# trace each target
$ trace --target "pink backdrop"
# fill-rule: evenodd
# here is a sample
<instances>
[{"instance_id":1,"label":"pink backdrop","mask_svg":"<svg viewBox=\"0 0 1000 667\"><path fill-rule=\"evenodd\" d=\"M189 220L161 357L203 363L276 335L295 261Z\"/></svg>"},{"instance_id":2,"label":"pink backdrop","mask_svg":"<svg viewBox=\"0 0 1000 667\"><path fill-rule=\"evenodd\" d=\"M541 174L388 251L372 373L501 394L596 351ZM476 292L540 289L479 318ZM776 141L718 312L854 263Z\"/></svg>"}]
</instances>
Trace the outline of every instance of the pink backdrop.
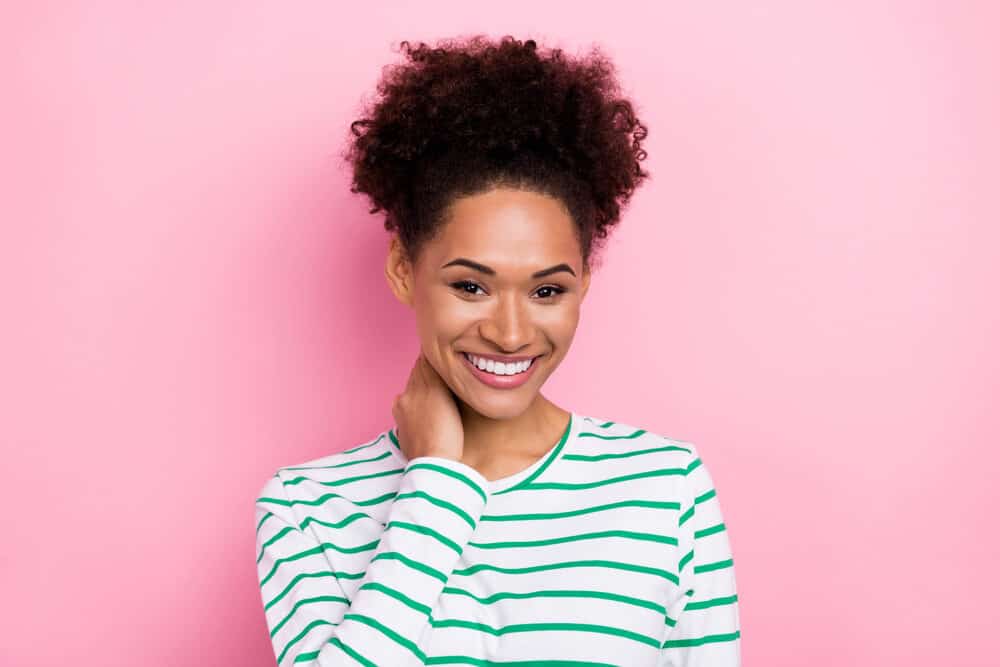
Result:
<instances>
[{"instance_id":1,"label":"pink backdrop","mask_svg":"<svg viewBox=\"0 0 1000 667\"><path fill-rule=\"evenodd\" d=\"M993 3L876 2L641 3L515 2L487 9L468 2L274 3L24 2L4 18L3 211L0 240L2 508L0 563L0 664L13 666L274 665L253 568L253 499L275 468L340 450L389 425L391 397L400 389L417 348L410 313L391 298L381 271L387 237L363 200L353 197L335 152L382 65L398 58L390 43L474 32L528 36L575 51L593 41L607 47L650 128L647 166L653 175L628 209L589 294L574 349L545 388L563 406L700 443L722 498L738 573L745 664L752 667L862 665L994 665L998 498L1000 283L998 12Z\"/></svg>"}]
</instances>

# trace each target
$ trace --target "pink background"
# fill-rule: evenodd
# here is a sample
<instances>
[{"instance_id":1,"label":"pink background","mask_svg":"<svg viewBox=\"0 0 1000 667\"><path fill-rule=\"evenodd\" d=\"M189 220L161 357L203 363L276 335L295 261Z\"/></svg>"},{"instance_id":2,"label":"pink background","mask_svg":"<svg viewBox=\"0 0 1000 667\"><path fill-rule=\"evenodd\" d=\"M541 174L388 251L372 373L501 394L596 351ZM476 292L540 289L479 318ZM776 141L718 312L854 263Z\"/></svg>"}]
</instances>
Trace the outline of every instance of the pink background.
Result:
<instances>
[{"instance_id":1,"label":"pink background","mask_svg":"<svg viewBox=\"0 0 1000 667\"><path fill-rule=\"evenodd\" d=\"M363 200L352 195L336 154L381 66L399 58L391 43L474 32L529 37L576 52L593 41L607 48L650 129L647 167L653 175L628 208L589 294L573 351L545 388L563 406L697 442L716 480L735 554L746 666L994 665L1000 541L997 537L1000 345L999 87L996 4L927 2L589 3L531 1L499 5L462 2L276 3L23 3L3 18L3 211L0 241L0 411L3 477L0 564L0 665L274 665L253 568L253 498L275 468L343 449L390 425L390 405L417 350L411 313L392 299L381 272L387 237Z\"/></svg>"}]
</instances>

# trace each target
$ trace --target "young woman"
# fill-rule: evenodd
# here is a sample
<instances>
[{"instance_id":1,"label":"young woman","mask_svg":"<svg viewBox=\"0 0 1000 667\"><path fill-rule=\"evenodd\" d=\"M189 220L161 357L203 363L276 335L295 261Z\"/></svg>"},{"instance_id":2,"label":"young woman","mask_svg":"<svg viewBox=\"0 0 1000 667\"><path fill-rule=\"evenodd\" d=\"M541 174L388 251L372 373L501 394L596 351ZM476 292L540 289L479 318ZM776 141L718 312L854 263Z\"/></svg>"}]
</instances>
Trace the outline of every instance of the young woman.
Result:
<instances>
[{"instance_id":1,"label":"young woman","mask_svg":"<svg viewBox=\"0 0 1000 667\"><path fill-rule=\"evenodd\" d=\"M612 64L597 48L581 60L508 37L495 42L480 37L405 47L409 62L386 69L368 116L352 124L353 138L345 155L354 169L352 191L366 193L392 233L384 271L393 294L415 312L420 348L405 388L392 403L394 426L345 451L279 470L264 485L256 502L258 575L266 618L278 665L592 665L734 667L740 664L737 601L732 553L712 479L695 446L629 425L576 413L554 404L539 391L570 349L598 249L635 188L649 175L640 168L646 131L615 83Z\"/></svg>"}]
</instances>

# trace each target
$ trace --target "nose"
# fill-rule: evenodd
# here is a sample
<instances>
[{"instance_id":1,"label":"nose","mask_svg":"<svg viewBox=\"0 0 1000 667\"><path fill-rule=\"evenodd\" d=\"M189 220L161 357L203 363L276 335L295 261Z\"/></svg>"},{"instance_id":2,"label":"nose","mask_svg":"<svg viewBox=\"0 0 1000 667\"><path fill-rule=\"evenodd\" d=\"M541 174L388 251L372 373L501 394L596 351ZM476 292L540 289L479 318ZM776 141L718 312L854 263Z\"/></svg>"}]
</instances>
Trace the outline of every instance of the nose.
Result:
<instances>
[{"instance_id":1,"label":"nose","mask_svg":"<svg viewBox=\"0 0 1000 667\"><path fill-rule=\"evenodd\" d=\"M480 323L479 332L481 337L492 342L506 353L514 353L531 343L533 335L533 327L524 305L516 293L509 293L498 298L489 316Z\"/></svg>"}]
</instances>

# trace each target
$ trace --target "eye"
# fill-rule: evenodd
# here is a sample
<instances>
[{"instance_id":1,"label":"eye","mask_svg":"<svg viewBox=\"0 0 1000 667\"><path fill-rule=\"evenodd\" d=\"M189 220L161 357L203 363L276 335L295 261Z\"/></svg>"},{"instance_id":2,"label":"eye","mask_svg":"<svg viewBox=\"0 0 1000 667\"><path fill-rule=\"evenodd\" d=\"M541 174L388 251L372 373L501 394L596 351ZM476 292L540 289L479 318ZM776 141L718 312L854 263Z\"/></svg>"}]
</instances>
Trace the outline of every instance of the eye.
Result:
<instances>
[{"instance_id":1,"label":"eye","mask_svg":"<svg viewBox=\"0 0 1000 667\"><path fill-rule=\"evenodd\" d=\"M470 295L475 295L475 289L481 289L481 287L475 283L471 281L462 281L454 282L449 285L454 288L464 292ZM472 291L468 290L472 287Z\"/></svg>"},{"instance_id":2,"label":"eye","mask_svg":"<svg viewBox=\"0 0 1000 667\"><path fill-rule=\"evenodd\" d=\"M566 292L565 288L555 285L545 285L537 289L535 293L543 293L539 298L543 300L553 300L558 296ZM464 294L473 296L477 295L476 290L483 290L480 286L472 281L464 280L450 283L451 287L460 291Z\"/></svg>"},{"instance_id":3,"label":"eye","mask_svg":"<svg viewBox=\"0 0 1000 667\"><path fill-rule=\"evenodd\" d=\"M543 296L540 298L547 299L553 299L557 296L567 291L565 289L555 285L547 285L539 288L536 292L540 292L548 290L551 293L547 296Z\"/></svg>"}]
</instances>

